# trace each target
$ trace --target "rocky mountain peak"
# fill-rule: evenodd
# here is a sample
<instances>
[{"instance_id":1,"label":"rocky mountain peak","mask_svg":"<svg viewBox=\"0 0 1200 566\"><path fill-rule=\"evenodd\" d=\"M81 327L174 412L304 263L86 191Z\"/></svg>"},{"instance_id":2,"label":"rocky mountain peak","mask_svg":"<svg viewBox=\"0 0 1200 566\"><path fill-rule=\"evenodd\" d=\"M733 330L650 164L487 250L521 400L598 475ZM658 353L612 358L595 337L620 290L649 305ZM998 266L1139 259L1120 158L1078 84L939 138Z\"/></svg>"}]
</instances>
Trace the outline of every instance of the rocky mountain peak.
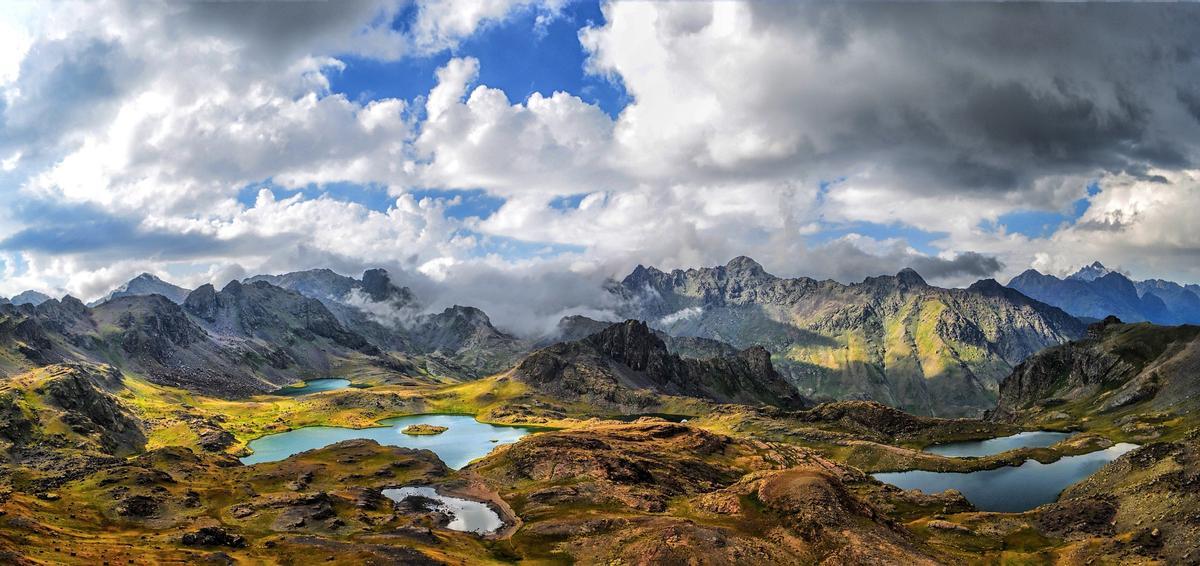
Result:
<instances>
[{"instance_id":1,"label":"rocky mountain peak","mask_svg":"<svg viewBox=\"0 0 1200 566\"><path fill-rule=\"evenodd\" d=\"M448 308L444 312L455 317L475 324L487 326L492 326L490 319L484 311L475 307L459 305L454 305Z\"/></svg>"},{"instance_id":2,"label":"rocky mountain peak","mask_svg":"<svg viewBox=\"0 0 1200 566\"><path fill-rule=\"evenodd\" d=\"M663 273L655 267L647 267L640 264L635 267L633 271L622 280L621 285L627 288L638 288L650 282L653 278Z\"/></svg>"},{"instance_id":3,"label":"rocky mountain peak","mask_svg":"<svg viewBox=\"0 0 1200 566\"><path fill-rule=\"evenodd\" d=\"M996 279L988 278L977 281L968 287L968 291L986 295L1000 295L1005 291L1005 287L995 280Z\"/></svg>"},{"instance_id":4,"label":"rocky mountain peak","mask_svg":"<svg viewBox=\"0 0 1200 566\"><path fill-rule=\"evenodd\" d=\"M110 292L103 297L89 304L88 306L96 306L102 303L119 297L134 296L161 295L178 304L182 304L189 291L183 288L165 281L154 275L147 272L143 272Z\"/></svg>"},{"instance_id":5,"label":"rocky mountain peak","mask_svg":"<svg viewBox=\"0 0 1200 566\"><path fill-rule=\"evenodd\" d=\"M222 288L221 293L224 294L232 294L234 295L242 293L243 284L235 279L229 282L226 286Z\"/></svg>"},{"instance_id":6,"label":"rocky mountain peak","mask_svg":"<svg viewBox=\"0 0 1200 566\"><path fill-rule=\"evenodd\" d=\"M27 304L36 306L46 301L51 299L51 297L43 293L32 290L27 290L11 298L10 302L15 305L20 305Z\"/></svg>"},{"instance_id":7,"label":"rocky mountain peak","mask_svg":"<svg viewBox=\"0 0 1200 566\"><path fill-rule=\"evenodd\" d=\"M414 300L413 294L408 288L395 285L390 279L390 275L384 268L365 270L362 277L362 289L372 301L377 302L389 301L410 307Z\"/></svg>"},{"instance_id":8,"label":"rocky mountain peak","mask_svg":"<svg viewBox=\"0 0 1200 566\"><path fill-rule=\"evenodd\" d=\"M905 268L896 274L896 278L899 282L913 287L920 286L928 286L925 280L912 268Z\"/></svg>"},{"instance_id":9,"label":"rocky mountain peak","mask_svg":"<svg viewBox=\"0 0 1200 566\"><path fill-rule=\"evenodd\" d=\"M214 321L217 311L217 294L213 285L209 284L204 284L193 291L186 297L183 306L186 311L200 318L210 322Z\"/></svg>"},{"instance_id":10,"label":"rocky mountain peak","mask_svg":"<svg viewBox=\"0 0 1200 566\"><path fill-rule=\"evenodd\" d=\"M1083 267L1068 277L1070 279L1086 281L1092 281L1116 272L1106 267L1100 261L1095 261L1091 264Z\"/></svg>"},{"instance_id":11,"label":"rocky mountain peak","mask_svg":"<svg viewBox=\"0 0 1200 566\"><path fill-rule=\"evenodd\" d=\"M644 321L630 319L624 322L611 325L604 330L587 338L586 341L600 350L604 355L637 371L647 370L653 352L665 353L667 349L665 343L653 333Z\"/></svg>"},{"instance_id":12,"label":"rocky mountain peak","mask_svg":"<svg viewBox=\"0 0 1200 566\"><path fill-rule=\"evenodd\" d=\"M371 269L364 271L362 278L363 289L373 301L379 302L387 299L390 293L393 288L391 284L390 276L386 270L382 269Z\"/></svg>"},{"instance_id":13,"label":"rocky mountain peak","mask_svg":"<svg viewBox=\"0 0 1200 566\"><path fill-rule=\"evenodd\" d=\"M63 307L77 313L87 313L87 306L80 300L69 294L64 296L60 302Z\"/></svg>"},{"instance_id":14,"label":"rocky mountain peak","mask_svg":"<svg viewBox=\"0 0 1200 566\"><path fill-rule=\"evenodd\" d=\"M743 274L751 276L762 276L767 274L761 264L749 257L745 256L738 256L729 261L725 266L726 271L730 273Z\"/></svg>"}]
</instances>

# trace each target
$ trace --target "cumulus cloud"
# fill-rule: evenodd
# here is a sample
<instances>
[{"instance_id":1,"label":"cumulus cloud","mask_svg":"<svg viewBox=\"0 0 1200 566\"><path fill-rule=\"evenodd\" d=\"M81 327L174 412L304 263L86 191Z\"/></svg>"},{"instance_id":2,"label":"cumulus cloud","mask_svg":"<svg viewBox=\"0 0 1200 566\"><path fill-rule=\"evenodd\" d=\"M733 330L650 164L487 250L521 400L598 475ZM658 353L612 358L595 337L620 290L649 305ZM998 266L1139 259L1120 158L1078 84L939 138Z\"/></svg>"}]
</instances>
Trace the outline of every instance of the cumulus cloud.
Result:
<instances>
[{"instance_id":1,"label":"cumulus cloud","mask_svg":"<svg viewBox=\"0 0 1200 566\"><path fill-rule=\"evenodd\" d=\"M434 305L469 304L481 307L503 326L529 333L545 332L562 314L612 312L599 288L640 262L668 269L715 264L744 253L776 273L852 281L913 266L934 284L965 285L980 277L1004 278L1031 265L1054 273L1098 259L1138 275L1200 280L1188 211L1196 209L1200 95L1199 10L1190 5L800 4L762 2L614 2L603 4L604 20L581 25L577 39L588 55L585 71L617 82L629 93L629 104L612 117L574 92L537 92L519 100L481 81L480 62L459 48L480 29L503 25L516 13L536 12L540 27L560 15L564 2L527 0L431 1L356 0L347 2L231 3L64 3L12 10L0 23L0 190L22 205L0 210L0 295L32 287L94 296L138 270L175 273L182 284L219 283L249 274L328 266L345 274L384 265ZM355 100L333 91L330 78L361 58L389 60L416 56L443 60L431 91L411 99ZM447 198L420 196L427 189L483 191L500 202L497 210L464 218ZM1046 237L997 228L1007 215L1031 211L1062 213L1062 227ZM389 196L384 206L369 206L319 189L347 183ZM929 235L924 245L857 227L870 224ZM487 251L496 240L552 250L506 255Z\"/></svg>"}]
</instances>

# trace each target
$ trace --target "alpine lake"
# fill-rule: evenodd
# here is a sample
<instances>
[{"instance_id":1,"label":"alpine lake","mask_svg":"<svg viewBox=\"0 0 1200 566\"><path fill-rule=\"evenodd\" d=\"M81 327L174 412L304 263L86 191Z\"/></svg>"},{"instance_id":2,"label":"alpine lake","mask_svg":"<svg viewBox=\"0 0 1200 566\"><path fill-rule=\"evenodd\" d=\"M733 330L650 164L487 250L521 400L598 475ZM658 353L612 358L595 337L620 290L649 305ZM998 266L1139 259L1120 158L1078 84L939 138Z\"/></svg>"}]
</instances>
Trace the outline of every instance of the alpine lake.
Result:
<instances>
[{"instance_id":1,"label":"alpine lake","mask_svg":"<svg viewBox=\"0 0 1200 566\"><path fill-rule=\"evenodd\" d=\"M1022 465L970 472L935 472L919 470L873 474L876 479L904 489L918 489L927 493L936 493L951 489L959 491L977 508L983 511L1004 512L1023 512L1044 504L1054 502L1066 488L1092 475L1107 463L1138 447L1135 443L1118 443L1104 449L1084 454L1063 457L1052 463L1044 464L1032 459L1026 460ZM928 447L925 451L949 457L982 457L1020 448L1047 447L1067 438L1069 433L1041 431L1032 431L1009 436L976 441L958 442Z\"/></svg>"}]
</instances>

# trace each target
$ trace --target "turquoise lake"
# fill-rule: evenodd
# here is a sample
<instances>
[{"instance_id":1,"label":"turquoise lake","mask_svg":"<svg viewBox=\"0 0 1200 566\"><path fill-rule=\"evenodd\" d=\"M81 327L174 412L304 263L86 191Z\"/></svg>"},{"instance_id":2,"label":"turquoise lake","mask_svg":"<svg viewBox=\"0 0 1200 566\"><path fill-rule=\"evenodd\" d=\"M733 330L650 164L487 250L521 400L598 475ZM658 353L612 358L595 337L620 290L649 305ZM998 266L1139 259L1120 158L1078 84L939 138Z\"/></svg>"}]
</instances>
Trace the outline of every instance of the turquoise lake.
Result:
<instances>
[{"instance_id":1,"label":"turquoise lake","mask_svg":"<svg viewBox=\"0 0 1200 566\"><path fill-rule=\"evenodd\" d=\"M1027 447L1043 447L1050 446L1069 437L1071 433L1044 431L1031 431L1008 436L976 441L955 442L929 446L923 451L950 457L978 457L996 454L1015 449Z\"/></svg>"},{"instance_id":2,"label":"turquoise lake","mask_svg":"<svg viewBox=\"0 0 1200 566\"><path fill-rule=\"evenodd\" d=\"M339 378L322 378L309 380L302 386L290 386L284 387L272 392L273 395L292 396L298 396L325 391L331 391L346 388L350 386L350 380Z\"/></svg>"},{"instance_id":3,"label":"turquoise lake","mask_svg":"<svg viewBox=\"0 0 1200 566\"><path fill-rule=\"evenodd\" d=\"M1109 462L1138 447L1134 444L1118 443L1107 449L1081 455L1064 457L1052 464L1042 464L1031 459L1016 467L1009 467L965 473L947 472L912 471L874 474L875 479L906 489L918 489L927 493L937 493L950 489L958 490L977 508L984 511L1009 512L1022 512L1056 500L1064 489L1090 476Z\"/></svg>"},{"instance_id":4,"label":"turquoise lake","mask_svg":"<svg viewBox=\"0 0 1200 566\"><path fill-rule=\"evenodd\" d=\"M253 454L240 459L246 465L281 460L300 452L324 447L340 441L356 439L372 439L382 444L434 451L450 468L459 469L471 461L486 455L497 445L512 443L533 431L529 428L510 426L499 426L477 422L473 416L433 414L406 416L383 420L378 427L359 429L339 427L307 427L262 437L248 443ZM402 434L401 430L410 425L421 423L448 427L442 434L417 436Z\"/></svg>"}]
</instances>

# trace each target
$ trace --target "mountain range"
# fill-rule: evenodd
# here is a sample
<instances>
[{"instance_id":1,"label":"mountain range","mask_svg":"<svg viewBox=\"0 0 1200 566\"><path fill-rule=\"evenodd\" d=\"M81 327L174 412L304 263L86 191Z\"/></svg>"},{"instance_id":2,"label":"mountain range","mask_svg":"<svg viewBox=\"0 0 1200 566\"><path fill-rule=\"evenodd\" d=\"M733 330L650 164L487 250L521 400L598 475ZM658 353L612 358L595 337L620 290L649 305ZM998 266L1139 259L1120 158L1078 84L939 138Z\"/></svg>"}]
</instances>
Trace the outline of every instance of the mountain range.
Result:
<instances>
[{"instance_id":1,"label":"mountain range","mask_svg":"<svg viewBox=\"0 0 1200 566\"><path fill-rule=\"evenodd\" d=\"M775 277L747 257L723 266L668 272L645 266L606 287L630 318L613 322L567 315L550 336L520 339L495 328L483 311L466 305L432 310L382 270L369 270L358 279L323 270L257 277L189 290L180 301L149 291L159 286L145 277L91 307L72 297L0 307L0 563L199 562L306 563L315 560L367 563L761 563L912 564L1036 562L1069 556L1071 563L1187 563L1196 554L1200 440L1196 417L1200 327L1125 323L1111 316L1088 326L1067 313L988 279L961 290L934 287L910 270L853 284ZM973 493L920 491L889 485L879 471L986 472L1035 460L1043 465L1119 447L1117 441L1142 444L1039 506L1020 513L976 512ZM320 426L336 432L389 423L380 419L446 413L473 414L485 433L441 438L452 443L486 443L486 453L456 471L440 460L446 449L410 449L362 438L315 447L277 461L239 462L266 435ZM483 503L500 518L501 529L485 536L448 529L452 516L428 497L388 498L395 485L427 487L439 495ZM1061 442L966 459L935 454L928 446L1036 430L1071 432ZM329 375L348 379L342 388L262 396L285 383ZM492 422L527 428L528 435L508 444L486 431ZM925 413L983 415L983 419L918 416L863 398L880 399ZM1080 276L1089 284L1113 279L1097 267ZM121 527L96 534L96 524Z\"/></svg>"},{"instance_id":2,"label":"mountain range","mask_svg":"<svg viewBox=\"0 0 1200 566\"><path fill-rule=\"evenodd\" d=\"M1200 301L1192 287L1161 280L1133 281L1097 262L1063 280L1028 270L1004 287L988 279L961 290L930 286L913 269L852 284L772 276L751 258L739 257L722 266L666 272L642 265L605 288L621 306L616 314L622 319L643 320L670 355L694 359L726 358L756 346L768 351L773 370L808 399L872 399L919 415L974 416L995 405L1002 378L1036 351L1083 336L1084 324L1077 319L1113 314L1129 321L1182 322L1200 314ZM484 311L459 304L432 313L409 288L395 284L386 270L368 269L358 280L324 268L276 275L255 275L217 290L208 284L191 292L145 272L86 307L70 296L58 301L29 290L5 306L7 333L24 332L37 339L7 351L3 366L20 369L35 360L127 359L163 382L209 387L222 376L230 377L223 393L239 396L299 377L296 367L319 373L346 364L365 364L408 377L474 379L513 368L529 353L563 342L577 342L605 330L614 322L569 315L550 336L521 338L496 328ZM119 338L120 350L103 346Z\"/></svg>"},{"instance_id":3,"label":"mountain range","mask_svg":"<svg viewBox=\"0 0 1200 566\"><path fill-rule=\"evenodd\" d=\"M1146 321L1164 325L1200 323L1200 285L1185 285L1160 279L1134 281L1118 271L1109 269L1099 262L1095 262L1062 279L1030 269L1012 279L1007 285L1032 298L1059 307L1077 317L1099 320L1111 315L1128 322Z\"/></svg>"},{"instance_id":4,"label":"mountain range","mask_svg":"<svg viewBox=\"0 0 1200 566\"><path fill-rule=\"evenodd\" d=\"M782 278L769 274L752 258L737 257L724 266L666 272L642 265L610 289L625 306L621 316L645 320L670 335L715 339L743 349L759 344L772 352L775 366L804 395L816 398L876 400L916 414L947 416L977 415L994 404L1000 381L1013 367L1038 350L1082 335L1084 324L1060 309L1031 299L992 280L981 281L966 289L945 289L928 285L914 270L906 269L894 276L873 277L852 285L806 278Z\"/></svg>"}]
</instances>

